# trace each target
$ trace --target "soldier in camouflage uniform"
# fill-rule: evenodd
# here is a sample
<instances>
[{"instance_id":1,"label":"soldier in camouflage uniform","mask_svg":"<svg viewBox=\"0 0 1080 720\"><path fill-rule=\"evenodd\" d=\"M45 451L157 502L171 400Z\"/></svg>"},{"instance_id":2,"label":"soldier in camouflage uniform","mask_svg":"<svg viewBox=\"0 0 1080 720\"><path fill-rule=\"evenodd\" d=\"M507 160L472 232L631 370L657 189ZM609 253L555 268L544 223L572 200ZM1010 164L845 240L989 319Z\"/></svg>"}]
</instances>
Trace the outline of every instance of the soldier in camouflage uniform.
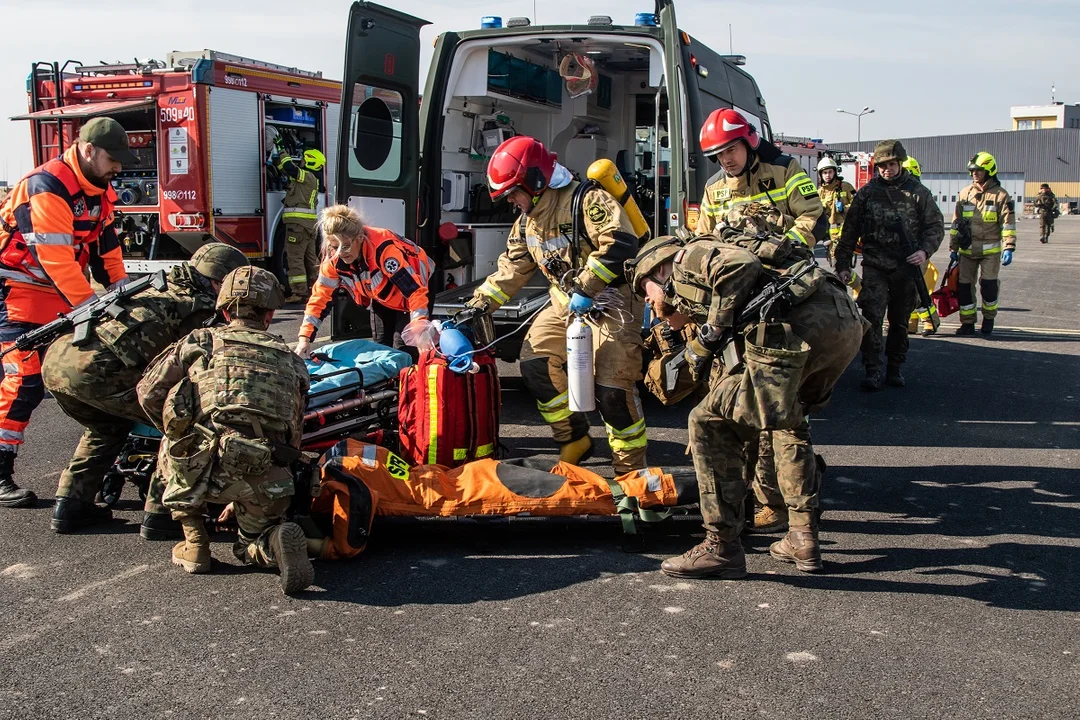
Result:
<instances>
[{"instance_id":1,"label":"soldier in camouflage uniform","mask_svg":"<svg viewBox=\"0 0 1080 720\"><path fill-rule=\"evenodd\" d=\"M908 347L908 319L916 304L916 274L905 268L906 263L920 268L937 249L944 237L944 222L942 214L929 190L912 176L901 164L909 157L898 140L885 140L876 145L873 158L878 175L859 190L848 212L837 248L835 266L841 279L848 282L853 252L858 242L862 241L863 271L862 286L857 303L871 326L863 341L861 351L865 374L861 389L868 391L880 390L884 381L901 388L905 383L899 367L905 360ZM890 327L885 345L887 368L884 378L881 370L882 326L887 314ZM920 271L917 282L924 282Z\"/></svg>"},{"instance_id":2,"label":"soldier in camouflage uniform","mask_svg":"<svg viewBox=\"0 0 1080 720\"><path fill-rule=\"evenodd\" d=\"M1048 243L1049 237L1054 229L1054 221L1059 212L1057 198L1047 183L1042 183L1033 203L1036 213L1039 217L1040 231L1040 242L1044 244Z\"/></svg>"},{"instance_id":3,"label":"soldier in camouflage uniform","mask_svg":"<svg viewBox=\"0 0 1080 720\"><path fill-rule=\"evenodd\" d=\"M102 488L104 477L117 458L135 424L148 422L137 402L135 388L146 366L165 348L215 316L214 306L220 282L231 270L249 263L242 252L226 244L213 242L197 250L188 263L174 267L167 277L168 288L160 292L150 288L124 302L125 313L118 318L106 317L95 325L89 342L76 348L73 332L61 337L50 346L42 366L43 382L64 412L87 428L68 466L61 475L51 525L54 532L65 533L112 518L109 510L95 505L95 497ZM158 477L147 499L148 518L163 511L159 504L162 487ZM159 533L163 528L150 521L151 529Z\"/></svg>"},{"instance_id":4,"label":"soldier in camouflage uniform","mask_svg":"<svg viewBox=\"0 0 1080 720\"><path fill-rule=\"evenodd\" d=\"M232 553L245 564L280 569L282 587L286 594L302 590L314 580L305 535L297 524L282 521L295 489L288 462L298 456L309 377L306 366L279 337L267 332L274 312L286 302L282 288L271 272L247 266L230 273L223 281L217 304L228 325L195 330L155 359L137 387L139 403L165 436L158 459L167 484L163 501L183 527L185 539L173 548L172 561L191 574L211 571L210 543L202 514L208 501L233 504L240 531Z\"/></svg>"},{"instance_id":5,"label":"soldier in camouflage uniform","mask_svg":"<svg viewBox=\"0 0 1080 720\"><path fill-rule=\"evenodd\" d=\"M756 444L767 429L771 431L777 476L791 522L788 534L769 548L772 555L807 572L821 569L816 523L819 477L806 416L826 406L834 386L857 351L866 325L838 278L813 265L810 250L779 234L750 234L728 227L716 238L699 238L684 246L676 238L660 238L646 244L629 270L634 291L646 297L655 314L677 330L689 322L700 323L697 335L687 343L685 357L688 368L699 379L709 378L709 392L689 416L690 441L698 479L706 539L683 555L665 560L660 569L671 576L737 578L746 576L744 551L739 540L744 524L746 444ZM771 281L812 265L763 322L740 334L740 313ZM764 354L784 360L775 365L757 362L763 355L751 353L751 344L768 347ZM723 350L728 366L713 367L713 358ZM745 345L738 361L729 352ZM726 346L728 337L734 337L733 348ZM784 338L768 340L779 331Z\"/></svg>"}]
</instances>

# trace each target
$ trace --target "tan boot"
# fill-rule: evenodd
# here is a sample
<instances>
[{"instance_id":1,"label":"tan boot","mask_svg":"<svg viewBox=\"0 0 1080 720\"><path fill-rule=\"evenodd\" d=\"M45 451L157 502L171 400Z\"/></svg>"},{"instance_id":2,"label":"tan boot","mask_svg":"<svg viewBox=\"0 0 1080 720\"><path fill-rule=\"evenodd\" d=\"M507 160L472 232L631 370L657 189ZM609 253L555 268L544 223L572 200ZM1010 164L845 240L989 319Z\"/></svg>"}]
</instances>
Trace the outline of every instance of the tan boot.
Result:
<instances>
[{"instance_id":1,"label":"tan boot","mask_svg":"<svg viewBox=\"0 0 1080 720\"><path fill-rule=\"evenodd\" d=\"M308 556L308 544L307 539L301 527L295 523L287 522L273 528L270 532L269 545L280 572L280 580L283 591L288 594L300 591L310 586L314 579L314 568Z\"/></svg>"},{"instance_id":2,"label":"tan boot","mask_svg":"<svg viewBox=\"0 0 1080 720\"><path fill-rule=\"evenodd\" d=\"M667 559L661 564L661 571L668 576L693 579L712 577L723 579L738 579L747 576L744 551L739 539L727 543L714 533L708 532L704 541L680 556Z\"/></svg>"},{"instance_id":3,"label":"tan boot","mask_svg":"<svg viewBox=\"0 0 1080 720\"><path fill-rule=\"evenodd\" d=\"M808 526L792 526L784 538L770 546L770 554L776 559L786 562L794 563L797 569L803 572L815 572L823 569L820 553L817 530Z\"/></svg>"},{"instance_id":4,"label":"tan boot","mask_svg":"<svg viewBox=\"0 0 1080 720\"><path fill-rule=\"evenodd\" d=\"M181 519L185 540L175 545L172 551L172 563L181 566L187 573L206 573L211 571L211 561L210 540L203 519L199 517L186 517Z\"/></svg>"},{"instance_id":5,"label":"tan boot","mask_svg":"<svg viewBox=\"0 0 1080 720\"><path fill-rule=\"evenodd\" d=\"M559 457L560 461L575 465L587 459L591 456L593 449L593 444L590 437L587 435L579 439L560 446L560 453Z\"/></svg>"},{"instance_id":6,"label":"tan boot","mask_svg":"<svg viewBox=\"0 0 1080 720\"><path fill-rule=\"evenodd\" d=\"M777 509L769 506L762 506L756 510L752 523L747 529L747 533L758 534L764 534L782 531L788 529L787 507Z\"/></svg>"}]
</instances>

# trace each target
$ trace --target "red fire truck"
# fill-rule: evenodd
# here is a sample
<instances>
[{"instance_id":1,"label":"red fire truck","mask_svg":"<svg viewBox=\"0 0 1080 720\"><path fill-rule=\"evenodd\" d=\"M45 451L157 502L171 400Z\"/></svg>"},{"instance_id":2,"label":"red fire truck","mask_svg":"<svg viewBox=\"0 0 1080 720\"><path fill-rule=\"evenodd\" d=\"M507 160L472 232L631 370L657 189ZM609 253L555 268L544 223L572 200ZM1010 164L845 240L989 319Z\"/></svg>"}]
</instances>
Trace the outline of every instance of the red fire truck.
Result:
<instances>
[{"instance_id":1,"label":"red fire truck","mask_svg":"<svg viewBox=\"0 0 1080 720\"><path fill-rule=\"evenodd\" d=\"M139 162L123 169L113 182L119 199L117 227L129 273L147 273L178 263L211 238L228 242L281 275L284 239L281 211L285 180L267 166L266 128L276 127L290 150L320 149L328 159L324 177L332 184L336 171L341 83L322 78L322 74L208 50L169 53L166 60L94 66L35 62L28 80L29 113L12 119L31 120L35 165L60 155L77 137L81 124L96 116L112 116L128 131L129 142Z\"/></svg>"}]
</instances>

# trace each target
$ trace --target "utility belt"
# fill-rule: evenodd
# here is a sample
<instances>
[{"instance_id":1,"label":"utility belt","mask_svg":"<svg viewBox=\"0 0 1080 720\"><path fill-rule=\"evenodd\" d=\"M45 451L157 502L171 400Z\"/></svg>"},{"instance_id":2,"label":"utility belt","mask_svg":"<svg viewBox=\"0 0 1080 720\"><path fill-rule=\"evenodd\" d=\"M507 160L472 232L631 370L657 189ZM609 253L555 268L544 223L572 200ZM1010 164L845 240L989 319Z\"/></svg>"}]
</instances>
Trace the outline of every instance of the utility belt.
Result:
<instances>
[{"instance_id":1,"label":"utility belt","mask_svg":"<svg viewBox=\"0 0 1080 720\"><path fill-rule=\"evenodd\" d=\"M249 466L258 464L260 458L264 455L272 466L281 467L289 467L294 461L307 459L314 453L307 453L284 443L280 443L264 436L260 425L213 421L213 425L216 430L230 430L237 434L224 434L219 440L221 460L223 464L227 464L225 446L230 445L235 449L236 464L240 466Z\"/></svg>"}]
</instances>

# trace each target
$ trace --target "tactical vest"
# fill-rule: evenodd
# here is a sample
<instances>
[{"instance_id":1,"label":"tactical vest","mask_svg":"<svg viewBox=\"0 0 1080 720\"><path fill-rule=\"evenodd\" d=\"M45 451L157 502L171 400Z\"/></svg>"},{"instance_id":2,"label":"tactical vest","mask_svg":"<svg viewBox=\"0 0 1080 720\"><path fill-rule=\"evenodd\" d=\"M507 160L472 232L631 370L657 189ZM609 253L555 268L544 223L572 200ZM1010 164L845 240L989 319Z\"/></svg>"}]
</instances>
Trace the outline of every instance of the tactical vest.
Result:
<instances>
[{"instance_id":1,"label":"tactical vest","mask_svg":"<svg viewBox=\"0 0 1080 720\"><path fill-rule=\"evenodd\" d=\"M117 318L105 315L93 328L100 343L129 368L144 368L165 349L182 335L181 328L196 312L202 317L192 322L200 322L214 315L215 298L201 293L193 293L184 288L178 288L171 283L167 292L149 290L127 300L124 306L124 312Z\"/></svg>"},{"instance_id":2,"label":"tactical vest","mask_svg":"<svg viewBox=\"0 0 1080 720\"><path fill-rule=\"evenodd\" d=\"M195 422L203 424L208 420L214 423L248 426L265 431L290 433L294 431L296 403L303 400L296 395L302 381L296 374L289 349L279 338L268 333L246 328L212 328L213 350L206 368L193 373L192 378L198 408L195 415Z\"/></svg>"}]
</instances>

